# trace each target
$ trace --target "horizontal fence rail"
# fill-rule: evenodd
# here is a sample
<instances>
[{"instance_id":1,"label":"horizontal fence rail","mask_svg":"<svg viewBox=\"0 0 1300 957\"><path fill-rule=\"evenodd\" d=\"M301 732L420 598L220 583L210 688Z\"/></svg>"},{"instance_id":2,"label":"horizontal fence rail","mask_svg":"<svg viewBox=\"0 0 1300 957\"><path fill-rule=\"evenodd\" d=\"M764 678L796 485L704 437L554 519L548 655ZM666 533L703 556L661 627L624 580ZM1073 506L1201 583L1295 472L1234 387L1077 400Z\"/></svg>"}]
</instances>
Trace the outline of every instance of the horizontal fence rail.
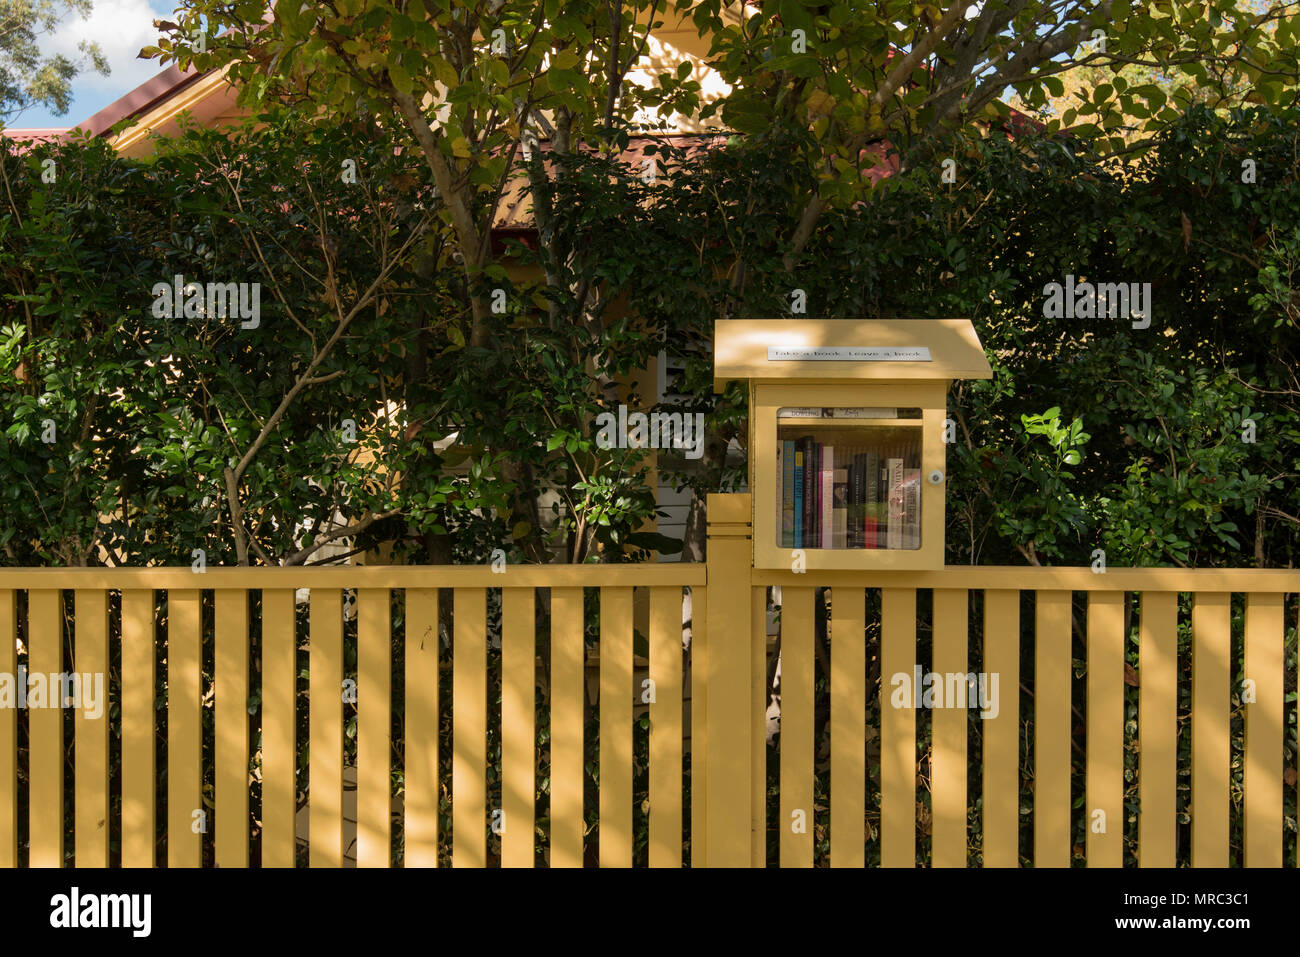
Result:
<instances>
[{"instance_id":1,"label":"horizontal fence rail","mask_svg":"<svg viewBox=\"0 0 1300 957\"><path fill-rule=\"evenodd\" d=\"M0 569L0 866L553 866L702 866L1295 866L1295 640L1300 573L1288 570L955 567L923 572L780 571L752 569L747 510L711 504L708 564L455 567Z\"/></svg>"}]
</instances>

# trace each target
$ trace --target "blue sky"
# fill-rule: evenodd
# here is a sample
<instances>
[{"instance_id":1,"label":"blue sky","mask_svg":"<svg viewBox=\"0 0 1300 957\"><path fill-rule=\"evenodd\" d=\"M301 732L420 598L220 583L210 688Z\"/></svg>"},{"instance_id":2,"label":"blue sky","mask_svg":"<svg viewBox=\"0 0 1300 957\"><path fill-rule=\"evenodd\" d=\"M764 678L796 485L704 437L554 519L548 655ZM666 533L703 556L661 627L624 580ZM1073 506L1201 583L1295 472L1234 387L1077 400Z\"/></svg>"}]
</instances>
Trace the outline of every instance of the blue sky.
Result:
<instances>
[{"instance_id":1,"label":"blue sky","mask_svg":"<svg viewBox=\"0 0 1300 957\"><path fill-rule=\"evenodd\" d=\"M141 47L156 42L157 32L151 22L156 18L168 18L176 8L176 0L94 0L93 11L88 20L68 15L54 33L42 38L42 49L48 53L61 52L76 57L78 41L85 39L97 42L108 60L112 73L106 77L93 72L80 75L74 80L72 105L64 116L55 116L43 107L33 107L8 122L11 128L70 127L84 120L159 72L157 61L138 60L136 55Z\"/></svg>"}]
</instances>

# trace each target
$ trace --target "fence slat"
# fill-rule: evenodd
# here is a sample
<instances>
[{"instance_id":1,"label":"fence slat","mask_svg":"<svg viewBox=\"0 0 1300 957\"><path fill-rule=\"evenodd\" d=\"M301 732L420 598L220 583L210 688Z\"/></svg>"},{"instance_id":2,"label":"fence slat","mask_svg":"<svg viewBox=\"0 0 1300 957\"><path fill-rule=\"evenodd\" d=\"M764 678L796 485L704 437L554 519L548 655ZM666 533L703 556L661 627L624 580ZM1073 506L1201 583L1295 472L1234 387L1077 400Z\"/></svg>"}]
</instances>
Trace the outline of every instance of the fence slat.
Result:
<instances>
[{"instance_id":1,"label":"fence slat","mask_svg":"<svg viewBox=\"0 0 1300 957\"><path fill-rule=\"evenodd\" d=\"M682 867L682 722L683 712L682 689L682 589L657 585L650 589L649 673L655 692L649 707L650 731L649 782L649 863L651 867Z\"/></svg>"},{"instance_id":2,"label":"fence slat","mask_svg":"<svg viewBox=\"0 0 1300 957\"><path fill-rule=\"evenodd\" d=\"M536 666L534 593L532 588L505 588L502 592L503 620L502 647L502 802L504 832L502 836L502 864L506 867L532 867L534 863L535 754Z\"/></svg>"},{"instance_id":3,"label":"fence slat","mask_svg":"<svg viewBox=\"0 0 1300 957\"><path fill-rule=\"evenodd\" d=\"M404 851L404 867L436 867L438 830L438 688L439 680L438 591L432 588L411 588L406 590L405 631Z\"/></svg>"},{"instance_id":4,"label":"fence slat","mask_svg":"<svg viewBox=\"0 0 1300 957\"><path fill-rule=\"evenodd\" d=\"M80 700L75 713L75 867L108 867L109 806L108 799L108 616L107 591L79 589L75 592L75 624L73 670L78 676ZM89 705L99 712L98 717L90 717Z\"/></svg>"},{"instance_id":5,"label":"fence slat","mask_svg":"<svg viewBox=\"0 0 1300 957\"><path fill-rule=\"evenodd\" d=\"M550 867L583 867L583 815L584 681L585 640L583 620L583 588L551 588L551 644L552 666L551 686Z\"/></svg>"},{"instance_id":6,"label":"fence slat","mask_svg":"<svg viewBox=\"0 0 1300 957\"><path fill-rule=\"evenodd\" d=\"M964 678L967 670L968 622L968 592L958 589L934 589L933 594L933 669L943 683L938 689L946 706L931 710L932 744L932 867L965 867L967 858L966 818L967 800L967 715L965 706L968 690ZM961 688L948 687L944 677L948 674L963 675ZM947 699L949 693L961 693L962 708ZM913 696L922 695L922 687L914 687ZM990 794L986 791L984 796L986 804Z\"/></svg>"},{"instance_id":7,"label":"fence slat","mask_svg":"<svg viewBox=\"0 0 1300 957\"><path fill-rule=\"evenodd\" d=\"M600 607L601 623L599 669L600 692L599 757L599 861L601 867L630 867L632 862L632 672L633 590L625 587L601 588Z\"/></svg>"},{"instance_id":8,"label":"fence slat","mask_svg":"<svg viewBox=\"0 0 1300 957\"><path fill-rule=\"evenodd\" d=\"M1195 593L1192 614L1193 645L1192 664L1192 824L1191 863L1193 867L1226 867L1229 863L1228 830L1229 789L1230 627L1230 593Z\"/></svg>"},{"instance_id":9,"label":"fence slat","mask_svg":"<svg viewBox=\"0 0 1300 957\"><path fill-rule=\"evenodd\" d=\"M783 591L781 622L780 703L781 711L780 764L780 866L785 867L812 867L814 852L813 836L814 816L813 788L814 768L814 590L808 587L785 587Z\"/></svg>"},{"instance_id":10,"label":"fence slat","mask_svg":"<svg viewBox=\"0 0 1300 957\"><path fill-rule=\"evenodd\" d=\"M750 668L751 672L750 704L751 710L750 747L750 780L751 784L750 807L751 840L750 845L750 866L755 867L766 867L766 801L767 787L766 764L766 711L769 704L767 688L767 588L752 588Z\"/></svg>"},{"instance_id":11,"label":"fence slat","mask_svg":"<svg viewBox=\"0 0 1300 957\"><path fill-rule=\"evenodd\" d=\"M1245 867L1283 867L1282 807L1283 705L1283 595L1252 593L1247 596L1245 631L1245 678L1254 683L1254 701L1245 703L1244 842Z\"/></svg>"},{"instance_id":12,"label":"fence slat","mask_svg":"<svg viewBox=\"0 0 1300 957\"><path fill-rule=\"evenodd\" d=\"M390 827L391 805L391 637L390 594L387 588L358 588L357 783L357 867L389 867L391 853Z\"/></svg>"},{"instance_id":13,"label":"fence slat","mask_svg":"<svg viewBox=\"0 0 1300 957\"><path fill-rule=\"evenodd\" d=\"M168 743L167 747L168 867L200 867L202 862L202 831L196 828L195 821L207 821L207 812L202 800L201 667L200 590L182 589L168 592L167 692Z\"/></svg>"},{"instance_id":14,"label":"fence slat","mask_svg":"<svg viewBox=\"0 0 1300 957\"><path fill-rule=\"evenodd\" d=\"M985 590L984 643L984 664L989 700L980 723L984 741L983 812L983 863L985 867L1019 867L1019 855L1019 772L1020 596L1017 590Z\"/></svg>"},{"instance_id":15,"label":"fence slat","mask_svg":"<svg viewBox=\"0 0 1300 957\"><path fill-rule=\"evenodd\" d=\"M913 698L905 707L894 707L890 701L893 677L903 675L912 683L916 656L916 591L908 588L884 588L882 592L881 687L881 866L912 868L916 866L916 769L915 688Z\"/></svg>"},{"instance_id":16,"label":"fence slat","mask_svg":"<svg viewBox=\"0 0 1300 957\"><path fill-rule=\"evenodd\" d=\"M245 590L222 589L215 592L215 700L216 720L215 743L215 796L216 810L215 861L221 867L247 867L248 861L249 828L248 817L248 596Z\"/></svg>"},{"instance_id":17,"label":"fence slat","mask_svg":"<svg viewBox=\"0 0 1300 957\"><path fill-rule=\"evenodd\" d=\"M1087 867L1122 867L1124 819L1123 796L1123 746L1124 724L1123 699L1123 622L1124 594L1120 592L1091 592L1088 597L1087 636L1087 766L1086 774ZM1104 816L1104 821L1096 815L1099 810Z\"/></svg>"},{"instance_id":18,"label":"fence slat","mask_svg":"<svg viewBox=\"0 0 1300 957\"><path fill-rule=\"evenodd\" d=\"M1174 867L1176 862L1177 710L1177 594L1170 592L1144 592L1140 599L1139 656L1139 838L1138 863L1140 867Z\"/></svg>"},{"instance_id":19,"label":"fence slat","mask_svg":"<svg viewBox=\"0 0 1300 957\"><path fill-rule=\"evenodd\" d=\"M45 698L58 691L44 685L43 707L32 707L32 697L28 702L29 746L29 860L32 867L63 867L64 853L63 799L64 768L63 709L49 706ZM36 675L49 676L63 671L61 590L41 589L28 592L28 629L29 683Z\"/></svg>"},{"instance_id":20,"label":"fence slat","mask_svg":"<svg viewBox=\"0 0 1300 957\"><path fill-rule=\"evenodd\" d=\"M453 867L476 868L486 866L486 590L481 588L458 588L454 590L453 663L453 708L452 815Z\"/></svg>"},{"instance_id":21,"label":"fence slat","mask_svg":"<svg viewBox=\"0 0 1300 957\"><path fill-rule=\"evenodd\" d=\"M293 589L278 588L262 590L262 634L261 747L262 807L261 859L263 867L292 868L295 864L296 839L295 832L296 794L295 775L296 753L296 615Z\"/></svg>"},{"instance_id":22,"label":"fence slat","mask_svg":"<svg viewBox=\"0 0 1300 957\"><path fill-rule=\"evenodd\" d=\"M863 588L841 587L832 591L831 662L830 688L831 728L830 863L832 867L862 868L865 862L865 726L866 702L865 665L865 596Z\"/></svg>"},{"instance_id":23,"label":"fence slat","mask_svg":"<svg viewBox=\"0 0 1300 957\"><path fill-rule=\"evenodd\" d=\"M0 708L0 869L17 867L17 709L13 707ZM17 638L16 595L12 589L0 589L0 674L17 675Z\"/></svg>"},{"instance_id":24,"label":"fence slat","mask_svg":"<svg viewBox=\"0 0 1300 957\"><path fill-rule=\"evenodd\" d=\"M154 595L153 590L131 589L122 591L121 636L121 743L122 819L121 860L124 867L152 867L156 864L155 843L155 716L154 701L156 674L155 662Z\"/></svg>"},{"instance_id":25,"label":"fence slat","mask_svg":"<svg viewBox=\"0 0 1300 957\"><path fill-rule=\"evenodd\" d=\"M311 588L309 603L309 802L308 821L310 866L339 868L343 865L342 691L343 669L342 596L339 588Z\"/></svg>"},{"instance_id":26,"label":"fence slat","mask_svg":"<svg viewBox=\"0 0 1300 957\"><path fill-rule=\"evenodd\" d=\"M1071 856L1070 825L1071 795L1071 593L1064 591L1039 591L1036 597L1035 651L1034 829L1034 867L1069 867Z\"/></svg>"},{"instance_id":27,"label":"fence slat","mask_svg":"<svg viewBox=\"0 0 1300 957\"><path fill-rule=\"evenodd\" d=\"M707 619L708 595L706 587L692 587L691 592L691 641L689 651L689 661L691 690L689 728L691 760L690 779L691 794L690 815L690 867L705 867L707 860L707 829L705 825L707 806L707 753L708 731L707 714L709 693L708 672L708 636Z\"/></svg>"}]
</instances>

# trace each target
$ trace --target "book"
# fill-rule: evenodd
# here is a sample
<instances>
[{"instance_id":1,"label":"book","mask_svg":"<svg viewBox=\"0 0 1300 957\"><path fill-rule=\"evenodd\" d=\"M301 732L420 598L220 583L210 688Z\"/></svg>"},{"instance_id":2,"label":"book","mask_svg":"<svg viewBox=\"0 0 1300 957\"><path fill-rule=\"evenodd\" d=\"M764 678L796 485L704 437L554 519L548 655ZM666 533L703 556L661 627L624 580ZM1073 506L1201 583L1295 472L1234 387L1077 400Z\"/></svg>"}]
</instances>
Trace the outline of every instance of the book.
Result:
<instances>
[{"instance_id":1,"label":"book","mask_svg":"<svg viewBox=\"0 0 1300 957\"><path fill-rule=\"evenodd\" d=\"M776 512L775 516L776 542L780 546L783 542L783 492L785 455L784 450L784 443L778 438L776 445L776 468L775 472L778 484L775 495Z\"/></svg>"},{"instance_id":2,"label":"book","mask_svg":"<svg viewBox=\"0 0 1300 957\"><path fill-rule=\"evenodd\" d=\"M828 549L833 547L834 459L834 450L832 445L821 445L821 452L819 512L820 516L820 547Z\"/></svg>"},{"instance_id":3,"label":"book","mask_svg":"<svg viewBox=\"0 0 1300 957\"><path fill-rule=\"evenodd\" d=\"M822 545L822 443L813 441L813 464L809 470L810 494L813 501L813 513L809 517L809 549L820 549Z\"/></svg>"},{"instance_id":4,"label":"book","mask_svg":"<svg viewBox=\"0 0 1300 957\"><path fill-rule=\"evenodd\" d=\"M814 476L816 472L816 467L813 456L815 450L813 446L813 437L807 435L799 440L803 443L803 479L801 483L803 490L803 536L800 540L801 550L813 545L813 509L816 504L816 499L813 494Z\"/></svg>"},{"instance_id":5,"label":"book","mask_svg":"<svg viewBox=\"0 0 1300 957\"><path fill-rule=\"evenodd\" d=\"M920 496L921 490L919 469L903 469L904 515L903 549L916 549L920 547Z\"/></svg>"},{"instance_id":6,"label":"book","mask_svg":"<svg viewBox=\"0 0 1300 957\"><path fill-rule=\"evenodd\" d=\"M886 547L890 549L903 549L903 541L905 510L905 503L903 485L903 459L899 457L891 457L886 460L888 523L886 538Z\"/></svg>"},{"instance_id":7,"label":"book","mask_svg":"<svg viewBox=\"0 0 1300 957\"><path fill-rule=\"evenodd\" d=\"M864 514L863 518L864 532L864 547L874 549L879 547L878 530L880 523L880 465L878 452L873 449L863 454L864 468L863 482L864 490Z\"/></svg>"},{"instance_id":8,"label":"book","mask_svg":"<svg viewBox=\"0 0 1300 957\"><path fill-rule=\"evenodd\" d=\"M847 516L847 534L846 545L850 548L861 548L863 536L863 511L862 454L854 450L851 455L848 475L849 493L849 502Z\"/></svg>"},{"instance_id":9,"label":"book","mask_svg":"<svg viewBox=\"0 0 1300 957\"><path fill-rule=\"evenodd\" d=\"M794 547L794 493L795 443L791 440L783 440L778 446L779 472L782 478L781 493L778 499L780 540L782 547L790 548Z\"/></svg>"},{"instance_id":10,"label":"book","mask_svg":"<svg viewBox=\"0 0 1300 957\"><path fill-rule=\"evenodd\" d=\"M898 410L894 408L865 407L849 408L834 407L830 410L830 416L836 418L866 418L870 419L879 418L898 418Z\"/></svg>"},{"instance_id":11,"label":"book","mask_svg":"<svg viewBox=\"0 0 1300 957\"><path fill-rule=\"evenodd\" d=\"M832 547L842 549L847 547L848 493L848 468L835 468L832 472L832 504L831 517L832 533L831 537Z\"/></svg>"},{"instance_id":12,"label":"book","mask_svg":"<svg viewBox=\"0 0 1300 957\"><path fill-rule=\"evenodd\" d=\"M802 439L796 444L796 449L794 453L794 473L792 485L793 505L793 518L794 524L793 537L794 547L803 547L804 523L804 452L802 448Z\"/></svg>"}]
</instances>

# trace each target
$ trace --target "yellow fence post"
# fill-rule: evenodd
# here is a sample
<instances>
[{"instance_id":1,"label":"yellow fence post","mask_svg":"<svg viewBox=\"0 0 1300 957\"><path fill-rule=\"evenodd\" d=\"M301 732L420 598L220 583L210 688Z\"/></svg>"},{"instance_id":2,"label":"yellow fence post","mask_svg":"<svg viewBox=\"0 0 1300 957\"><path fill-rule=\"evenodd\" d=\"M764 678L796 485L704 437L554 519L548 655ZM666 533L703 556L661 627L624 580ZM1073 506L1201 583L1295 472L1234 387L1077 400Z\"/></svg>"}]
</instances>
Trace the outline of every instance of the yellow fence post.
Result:
<instances>
[{"instance_id":1,"label":"yellow fence post","mask_svg":"<svg viewBox=\"0 0 1300 957\"><path fill-rule=\"evenodd\" d=\"M711 867L746 867L751 865L751 830L758 824L751 819L751 699L751 579L752 545L750 536L751 500L748 494L709 495L707 501L708 535L707 568L708 581L707 628L709 647L707 666L708 699L706 707L707 732L705 828L708 834L704 864Z\"/></svg>"},{"instance_id":2,"label":"yellow fence post","mask_svg":"<svg viewBox=\"0 0 1300 957\"><path fill-rule=\"evenodd\" d=\"M1231 693L1230 676L1231 594L1198 592L1194 597L1192 612L1193 649L1191 740L1192 747L1191 800L1192 835L1191 866L1196 868L1229 866L1230 761L1231 757L1230 724Z\"/></svg>"},{"instance_id":3,"label":"yellow fence post","mask_svg":"<svg viewBox=\"0 0 1300 957\"><path fill-rule=\"evenodd\" d=\"M1139 839L1138 862L1140 867L1175 867L1177 842L1176 801L1177 774L1178 594L1173 592L1145 592L1141 594L1139 652L1139 766Z\"/></svg>"},{"instance_id":4,"label":"yellow fence post","mask_svg":"<svg viewBox=\"0 0 1300 957\"><path fill-rule=\"evenodd\" d=\"M206 832L207 816L202 793L202 750L201 591L196 588L168 590L167 673L167 709L168 723L167 746L167 867L197 868L202 865L202 835Z\"/></svg>"},{"instance_id":5,"label":"yellow fence post","mask_svg":"<svg viewBox=\"0 0 1300 957\"><path fill-rule=\"evenodd\" d=\"M1245 626L1245 678L1250 684L1251 695L1243 694L1245 707L1244 830L1244 865L1248 867L1283 867L1282 809L1283 805L1284 653L1283 596L1279 594L1247 594Z\"/></svg>"},{"instance_id":6,"label":"yellow fence post","mask_svg":"<svg viewBox=\"0 0 1300 957\"><path fill-rule=\"evenodd\" d=\"M18 865L17 822L17 733L16 708L0 708L0 868L12 868ZM0 590L0 674L16 674L17 625L15 591L11 589Z\"/></svg>"},{"instance_id":7,"label":"yellow fence post","mask_svg":"<svg viewBox=\"0 0 1300 957\"><path fill-rule=\"evenodd\" d=\"M881 771L881 827L880 842L881 866L914 868L916 864L916 779L917 765L915 688L910 699L895 707L892 690L895 677L911 675L916 662L916 590L904 587L882 588L881 635Z\"/></svg>"},{"instance_id":8,"label":"yellow fence post","mask_svg":"<svg viewBox=\"0 0 1300 957\"><path fill-rule=\"evenodd\" d=\"M248 765L248 663L249 645L248 622L248 591L240 589L217 590L215 597L215 701L216 721L215 744L215 789L216 811L215 862L219 867L247 867L249 858Z\"/></svg>"},{"instance_id":9,"label":"yellow fence post","mask_svg":"<svg viewBox=\"0 0 1300 957\"><path fill-rule=\"evenodd\" d=\"M29 864L33 867L62 867L64 862L64 823L63 819L64 757L62 708L41 707L29 710ZM28 639L29 673L52 674L62 670L62 590L49 588L28 591Z\"/></svg>"},{"instance_id":10,"label":"yellow fence post","mask_svg":"<svg viewBox=\"0 0 1300 957\"><path fill-rule=\"evenodd\" d=\"M1087 720L1085 804L1087 814L1086 861L1088 867L1121 867L1123 862L1124 809L1123 804L1123 749L1124 727L1123 689L1124 666L1123 592L1090 592L1087 622Z\"/></svg>"}]
</instances>

